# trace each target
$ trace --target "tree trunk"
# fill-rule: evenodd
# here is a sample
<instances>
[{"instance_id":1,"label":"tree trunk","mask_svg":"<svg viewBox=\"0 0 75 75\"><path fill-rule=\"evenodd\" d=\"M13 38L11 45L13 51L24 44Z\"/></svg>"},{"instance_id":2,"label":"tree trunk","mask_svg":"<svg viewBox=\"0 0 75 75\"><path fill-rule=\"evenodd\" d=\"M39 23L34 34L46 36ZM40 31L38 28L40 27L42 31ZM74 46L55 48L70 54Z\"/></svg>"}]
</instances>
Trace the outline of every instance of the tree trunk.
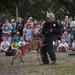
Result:
<instances>
[{"instance_id":1,"label":"tree trunk","mask_svg":"<svg viewBox=\"0 0 75 75\"><path fill-rule=\"evenodd\" d=\"M18 6L16 6L16 22L18 22Z\"/></svg>"}]
</instances>

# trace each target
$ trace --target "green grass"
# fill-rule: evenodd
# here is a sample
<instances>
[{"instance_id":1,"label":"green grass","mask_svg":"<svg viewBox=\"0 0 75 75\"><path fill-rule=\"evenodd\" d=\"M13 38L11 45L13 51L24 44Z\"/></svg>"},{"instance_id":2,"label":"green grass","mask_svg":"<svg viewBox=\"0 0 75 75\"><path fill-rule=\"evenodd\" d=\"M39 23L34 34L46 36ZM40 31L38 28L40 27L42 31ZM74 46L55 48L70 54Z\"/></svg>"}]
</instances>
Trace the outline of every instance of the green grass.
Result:
<instances>
[{"instance_id":1,"label":"green grass","mask_svg":"<svg viewBox=\"0 0 75 75\"><path fill-rule=\"evenodd\" d=\"M22 63L19 59L15 60L13 67L11 64L12 55L11 57L4 56L6 55L4 53L0 53L0 75L75 75L75 56L68 56L68 54L66 53L56 53L57 59L57 65L50 65L52 64L40 66L41 61L40 63L36 57L36 53L34 52L35 53L29 52L31 53L25 54L27 55L23 57L25 58L23 58L25 62L26 63ZM51 61L49 58L50 62L51 64Z\"/></svg>"}]
</instances>

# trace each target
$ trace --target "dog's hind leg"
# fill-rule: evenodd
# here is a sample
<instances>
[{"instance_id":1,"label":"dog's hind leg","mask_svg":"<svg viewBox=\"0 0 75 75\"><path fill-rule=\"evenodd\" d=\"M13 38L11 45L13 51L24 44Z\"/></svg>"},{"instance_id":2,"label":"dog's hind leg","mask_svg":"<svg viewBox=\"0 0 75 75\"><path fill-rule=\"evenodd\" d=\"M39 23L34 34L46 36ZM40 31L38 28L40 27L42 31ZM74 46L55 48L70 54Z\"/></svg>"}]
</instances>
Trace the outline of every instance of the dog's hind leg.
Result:
<instances>
[{"instance_id":1,"label":"dog's hind leg","mask_svg":"<svg viewBox=\"0 0 75 75\"><path fill-rule=\"evenodd\" d=\"M12 59L12 66L14 61L14 60L16 57L15 55Z\"/></svg>"},{"instance_id":2,"label":"dog's hind leg","mask_svg":"<svg viewBox=\"0 0 75 75\"><path fill-rule=\"evenodd\" d=\"M22 60L22 56L21 55L20 59L24 64L23 58Z\"/></svg>"}]
</instances>

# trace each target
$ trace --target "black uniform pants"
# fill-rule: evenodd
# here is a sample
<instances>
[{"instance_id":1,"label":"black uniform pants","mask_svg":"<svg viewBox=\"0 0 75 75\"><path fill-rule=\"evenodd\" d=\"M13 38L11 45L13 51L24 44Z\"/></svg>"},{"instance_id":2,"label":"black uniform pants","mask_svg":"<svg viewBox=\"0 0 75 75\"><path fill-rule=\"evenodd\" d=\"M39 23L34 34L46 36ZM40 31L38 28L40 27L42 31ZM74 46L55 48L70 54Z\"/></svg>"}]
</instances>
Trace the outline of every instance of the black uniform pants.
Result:
<instances>
[{"instance_id":1,"label":"black uniform pants","mask_svg":"<svg viewBox=\"0 0 75 75\"><path fill-rule=\"evenodd\" d=\"M49 56L54 63L56 61L56 57L55 52L53 48L53 41L57 40L56 39L56 37L52 36L54 37L45 37L43 38L43 42L41 42L48 45L42 47L41 50L42 55L43 53L42 62L45 64L49 64L48 55L49 53Z\"/></svg>"}]
</instances>

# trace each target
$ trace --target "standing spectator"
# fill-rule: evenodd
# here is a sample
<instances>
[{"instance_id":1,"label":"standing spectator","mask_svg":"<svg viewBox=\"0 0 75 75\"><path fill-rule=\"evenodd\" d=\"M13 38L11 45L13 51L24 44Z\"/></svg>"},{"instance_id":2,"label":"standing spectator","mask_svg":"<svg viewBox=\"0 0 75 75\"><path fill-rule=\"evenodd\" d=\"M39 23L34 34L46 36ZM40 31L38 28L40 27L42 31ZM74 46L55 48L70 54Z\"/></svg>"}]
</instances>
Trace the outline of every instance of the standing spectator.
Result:
<instances>
[{"instance_id":1,"label":"standing spectator","mask_svg":"<svg viewBox=\"0 0 75 75\"><path fill-rule=\"evenodd\" d=\"M32 30L30 23L29 25L28 23L27 28L25 32L26 41L31 41L33 38L33 28Z\"/></svg>"},{"instance_id":2,"label":"standing spectator","mask_svg":"<svg viewBox=\"0 0 75 75\"><path fill-rule=\"evenodd\" d=\"M34 29L34 37L37 37L39 33L39 29L41 29L37 26L35 26Z\"/></svg>"},{"instance_id":3,"label":"standing spectator","mask_svg":"<svg viewBox=\"0 0 75 75\"><path fill-rule=\"evenodd\" d=\"M2 29L3 37L8 37L8 40L11 44L11 31L12 31L10 27L9 28L8 23L5 22L4 27Z\"/></svg>"},{"instance_id":4,"label":"standing spectator","mask_svg":"<svg viewBox=\"0 0 75 75\"><path fill-rule=\"evenodd\" d=\"M32 17L29 17L30 23L33 27L34 24L33 19Z\"/></svg>"},{"instance_id":5,"label":"standing spectator","mask_svg":"<svg viewBox=\"0 0 75 75\"><path fill-rule=\"evenodd\" d=\"M14 19L11 20L12 28L12 39L16 33L16 23Z\"/></svg>"},{"instance_id":6,"label":"standing spectator","mask_svg":"<svg viewBox=\"0 0 75 75\"><path fill-rule=\"evenodd\" d=\"M69 41L71 41L71 37L70 39L71 35L71 30L69 21L66 21L64 27L64 33L66 30L67 34L67 35L69 39Z\"/></svg>"},{"instance_id":7,"label":"standing spectator","mask_svg":"<svg viewBox=\"0 0 75 75\"><path fill-rule=\"evenodd\" d=\"M42 30L43 26L41 24L39 31L41 34L42 32Z\"/></svg>"},{"instance_id":8,"label":"standing spectator","mask_svg":"<svg viewBox=\"0 0 75 75\"><path fill-rule=\"evenodd\" d=\"M26 24L31 24L31 23L30 19L28 19Z\"/></svg>"},{"instance_id":9,"label":"standing spectator","mask_svg":"<svg viewBox=\"0 0 75 75\"><path fill-rule=\"evenodd\" d=\"M64 26L63 25L59 19L57 21L58 24L61 28L62 32L61 33L57 38L59 40L61 40L61 36L62 36Z\"/></svg>"},{"instance_id":10,"label":"standing spectator","mask_svg":"<svg viewBox=\"0 0 75 75\"><path fill-rule=\"evenodd\" d=\"M26 40L25 33L25 32L27 28L27 24L25 24L23 30L23 34L24 40Z\"/></svg>"},{"instance_id":11,"label":"standing spectator","mask_svg":"<svg viewBox=\"0 0 75 75\"><path fill-rule=\"evenodd\" d=\"M70 22L70 20L69 16L65 16L65 22L68 21Z\"/></svg>"},{"instance_id":12,"label":"standing spectator","mask_svg":"<svg viewBox=\"0 0 75 75\"><path fill-rule=\"evenodd\" d=\"M23 28L24 24L22 20L24 20L20 17L18 18L17 27L17 31L20 32L20 36L23 36Z\"/></svg>"},{"instance_id":13,"label":"standing spectator","mask_svg":"<svg viewBox=\"0 0 75 75\"><path fill-rule=\"evenodd\" d=\"M2 23L0 21L0 42L2 42Z\"/></svg>"},{"instance_id":14,"label":"standing spectator","mask_svg":"<svg viewBox=\"0 0 75 75\"><path fill-rule=\"evenodd\" d=\"M8 19L6 19L4 23L8 23L8 27L12 30L12 26ZM5 25L6 24L3 24L3 28Z\"/></svg>"},{"instance_id":15,"label":"standing spectator","mask_svg":"<svg viewBox=\"0 0 75 75\"><path fill-rule=\"evenodd\" d=\"M59 19L58 18L57 22L62 29L63 29L63 25Z\"/></svg>"},{"instance_id":16,"label":"standing spectator","mask_svg":"<svg viewBox=\"0 0 75 75\"><path fill-rule=\"evenodd\" d=\"M72 22L70 26L72 30L71 33L71 37L72 35L75 39L75 17L73 22L72 20Z\"/></svg>"},{"instance_id":17,"label":"standing spectator","mask_svg":"<svg viewBox=\"0 0 75 75\"><path fill-rule=\"evenodd\" d=\"M38 20L35 19L34 22L34 27L38 26L39 27L41 26L38 24Z\"/></svg>"},{"instance_id":18,"label":"standing spectator","mask_svg":"<svg viewBox=\"0 0 75 75\"><path fill-rule=\"evenodd\" d=\"M17 28L17 30L20 34L20 36L23 36L23 25L20 23L18 23Z\"/></svg>"},{"instance_id":19,"label":"standing spectator","mask_svg":"<svg viewBox=\"0 0 75 75\"><path fill-rule=\"evenodd\" d=\"M70 19L70 25L73 21L73 18L71 16Z\"/></svg>"}]
</instances>

